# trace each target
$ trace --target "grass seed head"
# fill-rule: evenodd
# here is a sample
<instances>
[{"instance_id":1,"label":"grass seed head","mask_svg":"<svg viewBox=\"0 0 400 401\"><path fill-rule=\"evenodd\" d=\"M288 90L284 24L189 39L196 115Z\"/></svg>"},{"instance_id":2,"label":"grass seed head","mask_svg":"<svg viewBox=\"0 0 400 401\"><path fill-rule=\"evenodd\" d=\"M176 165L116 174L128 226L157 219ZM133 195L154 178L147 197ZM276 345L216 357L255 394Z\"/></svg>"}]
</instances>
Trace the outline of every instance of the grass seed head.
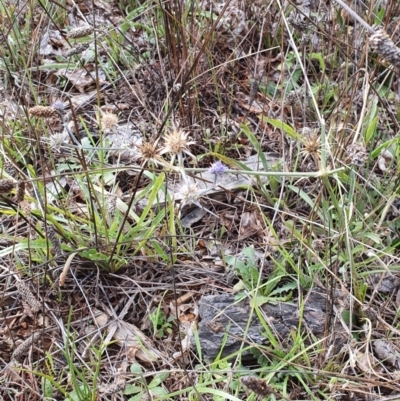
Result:
<instances>
[{"instance_id":1,"label":"grass seed head","mask_svg":"<svg viewBox=\"0 0 400 401\"><path fill-rule=\"evenodd\" d=\"M355 143L351 145L346 149L346 151L348 156L350 160L350 163L359 167L363 167L364 166L367 159L368 159L368 155L366 149L364 145L360 143Z\"/></svg>"},{"instance_id":2,"label":"grass seed head","mask_svg":"<svg viewBox=\"0 0 400 401\"><path fill-rule=\"evenodd\" d=\"M75 39L87 36L93 33L93 27L89 25L85 26L78 27L73 29L67 33L67 38L70 39Z\"/></svg>"},{"instance_id":3,"label":"grass seed head","mask_svg":"<svg viewBox=\"0 0 400 401\"><path fill-rule=\"evenodd\" d=\"M3 161L3 167L5 172L11 176L14 177L18 176L17 175L17 171L13 164L9 161L5 161L4 163Z\"/></svg>"},{"instance_id":4,"label":"grass seed head","mask_svg":"<svg viewBox=\"0 0 400 401\"><path fill-rule=\"evenodd\" d=\"M42 332L41 331L37 331L20 344L14 351L12 355L12 359L16 359L18 360L23 357L24 357L27 352L31 346L39 341L42 336Z\"/></svg>"},{"instance_id":5,"label":"grass seed head","mask_svg":"<svg viewBox=\"0 0 400 401\"><path fill-rule=\"evenodd\" d=\"M47 232L48 238L51 243L53 246L56 255L62 255L62 250L60 244L60 242L57 236L56 230L51 226L47 226Z\"/></svg>"},{"instance_id":6,"label":"grass seed head","mask_svg":"<svg viewBox=\"0 0 400 401\"><path fill-rule=\"evenodd\" d=\"M89 43L84 43L72 48L65 53L66 58L67 57L71 57L72 55L76 55L81 53L88 49L90 45Z\"/></svg>"},{"instance_id":7,"label":"grass seed head","mask_svg":"<svg viewBox=\"0 0 400 401\"><path fill-rule=\"evenodd\" d=\"M108 195L106 201L107 214L110 216L114 216L116 208L117 200L117 196L112 194Z\"/></svg>"},{"instance_id":8,"label":"grass seed head","mask_svg":"<svg viewBox=\"0 0 400 401\"><path fill-rule=\"evenodd\" d=\"M23 201L24 201L25 191L25 182L23 181L18 181L17 188L17 192L16 197L18 205L19 204Z\"/></svg>"},{"instance_id":9,"label":"grass seed head","mask_svg":"<svg viewBox=\"0 0 400 401\"><path fill-rule=\"evenodd\" d=\"M275 394L275 393L271 387L267 384L266 380L261 379L255 376L244 376L242 377L241 378L241 382L249 389L258 395L263 397L267 397L268 395Z\"/></svg>"},{"instance_id":10,"label":"grass seed head","mask_svg":"<svg viewBox=\"0 0 400 401\"><path fill-rule=\"evenodd\" d=\"M32 208L30 204L27 200L22 200L24 201L20 202L19 206L22 212L27 216L29 216L31 214Z\"/></svg>"},{"instance_id":11,"label":"grass seed head","mask_svg":"<svg viewBox=\"0 0 400 401\"><path fill-rule=\"evenodd\" d=\"M400 50L386 33L383 29L380 29L370 36L370 44L373 50L383 58L389 63L397 67L400 67Z\"/></svg>"},{"instance_id":12,"label":"grass seed head","mask_svg":"<svg viewBox=\"0 0 400 401\"><path fill-rule=\"evenodd\" d=\"M13 180L5 179L0 179L0 194L6 194L12 191L15 187L15 183Z\"/></svg>"},{"instance_id":13,"label":"grass seed head","mask_svg":"<svg viewBox=\"0 0 400 401\"><path fill-rule=\"evenodd\" d=\"M16 282L16 286L19 294L21 295L22 299L30 308L33 313L37 312L41 309L41 305L37 298L34 295L30 290L28 286L21 280L20 280Z\"/></svg>"},{"instance_id":14,"label":"grass seed head","mask_svg":"<svg viewBox=\"0 0 400 401\"><path fill-rule=\"evenodd\" d=\"M35 106L29 109L29 112L32 116L40 118L50 118L58 116L58 112L57 111L54 107L50 106L42 106L38 105L40 106Z\"/></svg>"}]
</instances>

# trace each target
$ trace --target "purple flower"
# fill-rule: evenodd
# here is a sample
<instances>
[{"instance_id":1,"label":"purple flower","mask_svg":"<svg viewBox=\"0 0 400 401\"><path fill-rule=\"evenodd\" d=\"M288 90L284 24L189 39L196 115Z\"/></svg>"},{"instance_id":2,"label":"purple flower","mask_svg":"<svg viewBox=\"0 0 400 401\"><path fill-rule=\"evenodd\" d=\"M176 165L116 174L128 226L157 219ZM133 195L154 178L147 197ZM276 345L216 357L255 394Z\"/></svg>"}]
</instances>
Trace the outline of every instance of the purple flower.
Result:
<instances>
[{"instance_id":1,"label":"purple flower","mask_svg":"<svg viewBox=\"0 0 400 401\"><path fill-rule=\"evenodd\" d=\"M208 172L217 176L224 174L227 168L222 162L218 160L209 168Z\"/></svg>"},{"instance_id":2,"label":"purple flower","mask_svg":"<svg viewBox=\"0 0 400 401\"><path fill-rule=\"evenodd\" d=\"M65 106L64 107L64 102L61 100L56 100L52 105L52 107L59 111L60 111L64 110Z\"/></svg>"}]
</instances>

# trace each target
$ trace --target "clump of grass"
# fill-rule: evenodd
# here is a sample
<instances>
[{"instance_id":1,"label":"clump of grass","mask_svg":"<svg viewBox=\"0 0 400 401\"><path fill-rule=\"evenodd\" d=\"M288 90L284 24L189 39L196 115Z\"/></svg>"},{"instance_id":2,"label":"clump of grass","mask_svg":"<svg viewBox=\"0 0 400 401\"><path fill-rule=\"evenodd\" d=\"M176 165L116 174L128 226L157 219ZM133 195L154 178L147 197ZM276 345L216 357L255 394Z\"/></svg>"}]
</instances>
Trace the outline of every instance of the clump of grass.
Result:
<instances>
[{"instance_id":1,"label":"clump of grass","mask_svg":"<svg viewBox=\"0 0 400 401\"><path fill-rule=\"evenodd\" d=\"M384 304L390 312L380 317L387 337L396 332L396 307L381 281L396 276L398 256L397 170L398 138L378 125L379 115L386 114L389 128L398 127L398 116L388 105L397 98L393 68L365 55L371 50L396 68L400 52L387 32L371 29L374 17L388 27L395 12L386 14L379 8L368 14L370 21L348 8L346 13L357 22L352 28L346 14L310 5L303 9L271 1L264 5L227 2L208 9L200 2L182 4L176 1L163 4L131 4L122 10L119 25L98 26L90 13L81 27L70 5L38 4L45 13L38 19L34 2L17 12L25 17L21 19L1 5L4 41L0 48L0 66L7 78L6 97L23 108L2 113L1 170L2 234L6 241L0 252L9 267L1 282L8 297L7 275L19 273L18 290L29 304L31 313L22 323L29 324L45 312L50 315L56 339L43 347L43 358L30 362L47 398L57 391L66 399L96 399L101 394L119 394L135 401L146 397L173 397L251 400L259 397L327 399L337 397L339 391L362 396L360 376L366 374L361 365L346 365L341 355L331 354L328 339L318 339L305 323L293 328L290 338L281 339L260 308L264 303L294 303L303 317L307 298L314 287L325 288L329 317L340 321L349 337L343 350L347 358L360 351L368 358L373 351L361 344L374 338L374 331L367 332L361 320ZM264 329L265 344L253 344L244 332L241 348L232 355L222 358L222 349L230 341L228 329L221 340L221 355L205 363L195 325L200 294L231 291L250 303L247 329L256 315ZM116 373L112 363L133 356L106 341L93 348L89 362L80 357L77 333L96 318L95 307L125 311L117 320L137 325L154 337L163 361L140 367L129 360L132 374L137 374L134 384L126 382L124 369ZM227 191L222 180L227 173L254 178L252 184L239 191ZM180 216L190 207L208 212L190 228L181 227ZM62 282L58 288L46 272L64 264ZM23 283L33 279L46 302L41 304ZM368 370L381 394L390 392L374 369ZM202 275L209 264L226 269L224 276ZM260 165L250 169L244 161L251 155L258 155ZM272 167L267 154L277 151L282 161ZM175 358L179 348L181 358L194 374L188 375ZM371 271L381 275L375 289L368 284ZM202 174L208 170L214 178L204 190ZM246 366L245 353L253 352L253 367ZM134 318L126 314L134 299L137 310ZM155 372L166 366L178 376ZM340 307L333 302L335 291L342 295ZM3 312L5 322L13 312L7 305ZM327 334L335 336L334 325L327 322ZM386 366L388 376L395 379L394 367ZM140 142L130 139L134 131L141 135ZM217 199L211 199L211 189L219 191ZM185 305L179 304L187 293L191 295ZM391 10L398 11L398 5L388 1ZM113 136L123 138L117 148ZM47 291L57 294L48 301Z\"/></svg>"}]
</instances>

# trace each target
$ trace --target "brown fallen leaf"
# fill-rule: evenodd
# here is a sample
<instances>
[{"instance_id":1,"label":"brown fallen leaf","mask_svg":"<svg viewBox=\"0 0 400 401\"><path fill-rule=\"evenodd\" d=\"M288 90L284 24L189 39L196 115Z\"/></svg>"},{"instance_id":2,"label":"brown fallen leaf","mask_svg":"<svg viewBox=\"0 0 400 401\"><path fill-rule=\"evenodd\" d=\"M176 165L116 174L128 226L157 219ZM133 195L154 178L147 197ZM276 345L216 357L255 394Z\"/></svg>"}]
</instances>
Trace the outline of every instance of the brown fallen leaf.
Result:
<instances>
[{"instance_id":1,"label":"brown fallen leaf","mask_svg":"<svg viewBox=\"0 0 400 401\"><path fill-rule=\"evenodd\" d=\"M147 363L154 362L161 358L162 354L155 348L151 340L133 324L120 320L114 320L106 326L110 339L114 339L124 350L123 355L125 355L129 361L134 361L139 360ZM105 325L109 319L109 316L104 312L96 317L96 321L100 327Z\"/></svg>"}]
</instances>

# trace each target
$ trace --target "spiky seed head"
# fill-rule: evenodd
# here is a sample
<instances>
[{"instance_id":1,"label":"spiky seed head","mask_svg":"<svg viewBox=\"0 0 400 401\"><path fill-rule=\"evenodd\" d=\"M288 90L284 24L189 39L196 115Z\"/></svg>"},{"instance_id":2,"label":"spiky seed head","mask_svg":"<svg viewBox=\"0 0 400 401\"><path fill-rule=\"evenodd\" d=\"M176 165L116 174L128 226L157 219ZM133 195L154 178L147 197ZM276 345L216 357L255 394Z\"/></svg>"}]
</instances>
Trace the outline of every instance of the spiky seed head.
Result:
<instances>
[{"instance_id":1,"label":"spiky seed head","mask_svg":"<svg viewBox=\"0 0 400 401\"><path fill-rule=\"evenodd\" d=\"M101 122L102 129L105 131L115 131L116 128L118 123L118 117L116 114L110 113L107 112L102 115Z\"/></svg>"},{"instance_id":2,"label":"spiky seed head","mask_svg":"<svg viewBox=\"0 0 400 401\"><path fill-rule=\"evenodd\" d=\"M71 57L72 55L76 55L81 53L88 49L90 45L89 43L85 43L81 44L68 50L65 54L66 57Z\"/></svg>"},{"instance_id":3,"label":"spiky seed head","mask_svg":"<svg viewBox=\"0 0 400 401\"><path fill-rule=\"evenodd\" d=\"M319 153L320 147L321 146L320 139L318 136L312 136L314 137L310 137L303 140L303 144L305 153L310 154L314 154L314 155Z\"/></svg>"},{"instance_id":4,"label":"spiky seed head","mask_svg":"<svg viewBox=\"0 0 400 401\"><path fill-rule=\"evenodd\" d=\"M67 38L70 39L75 39L87 36L93 33L93 27L89 25L85 26L83 26L75 28L74 28L70 31L67 34Z\"/></svg>"},{"instance_id":5,"label":"spiky seed head","mask_svg":"<svg viewBox=\"0 0 400 401\"><path fill-rule=\"evenodd\" d=\"M138 154L137 158L143 161L156 161L160 158L160 154L158 149L155 143L147 142L138 147Z\"/></svg>"},{"instance_id":6,"label":"spiky seed head","mask_svg":"<svg viewBox=\"0 0 400 401\"><path fill-rule=\"evenodd\" d=\"M182 184L178 186L176 193L177 196L181 199L181 203L182 207L186 205L197 204L200 197L199 191L198 188L195 183L189 182L183 182Z\"/></svg>"},{"instance_id":7,"label":"spiky seed head","mask_svg":"<svg viewBox=\"0 0 400 401\"><path fill-rule=\"evenodd\" d=\"M309 127L304 127L301 131L302 135L302 139L304 150L303 148L303 152L307 155L316 155L319 153L321 145L320 136L319 138L318 130L315 130Z\"/></svg>"},{"instance_id":8,"label":"spiky seed head","mask_svg":"<svg viewBox=\"0 0 400 401\"><path fill-rule=\"evenodd\" d=\"M189 146L196 143L194 141L190 141L188 137L189 134L181 129L174 129L171 133L166 135L164 141L164 146L160 154L166 153L170 153L172 155L176 155L185 153L189 152Z\"/></svg>"},{"instance_id":9,"label":"spiky seed head","mask_svg":"<svg viewBox=\"0 0 400 401\"><path fill-rule=\"evenodd\" d=\"M0 194L5 194L11 192L15 187L15 183L13 180L5 179L0 179Z\"/></svg>"},{"instance_id":10,"label":"spiky seed head","mask_svg":"<svg viewBox=\"0 0 400 401\"><path fill-rule=\"evenodd\" d=\"M42 106L38 105L33 107L29 109L29 113L33 116L41 118L50 118L58 116L58 112L57 111L54 107L48 106Z\"/></svg>"},{"instance_id":11,"label":"spiky seed head","mask_svg":"<svg viewBox=\"0 0 400 401\"><path fill-rule=\"evenodd\" d=\"M67 131L65 131L61 133L56 133L49 136L48 142L50 145L50 147L55 149L59 151L62 146L68 144L70 139L69 135Z\"/></svg>"}]
</instances>

